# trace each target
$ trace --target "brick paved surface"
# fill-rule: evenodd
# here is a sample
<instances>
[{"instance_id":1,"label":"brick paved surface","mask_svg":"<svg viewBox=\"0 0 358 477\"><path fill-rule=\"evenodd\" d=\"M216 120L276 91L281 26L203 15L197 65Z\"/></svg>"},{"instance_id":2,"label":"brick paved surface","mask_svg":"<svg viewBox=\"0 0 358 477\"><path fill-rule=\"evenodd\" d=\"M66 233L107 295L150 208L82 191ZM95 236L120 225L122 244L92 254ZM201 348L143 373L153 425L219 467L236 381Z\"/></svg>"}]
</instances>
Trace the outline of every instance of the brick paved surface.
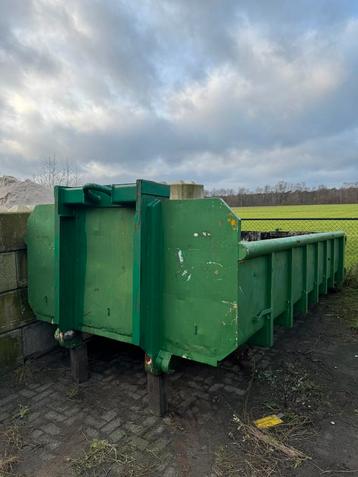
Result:
<instances>
[{"instance_id":1,"label":"brick paved surface","mask_svg":"<svg viewBox=\"0 0 358 477\"><path fill-rule=\"evenodd\" d=\"M75 458L94 439L105 440L118 446L125 455L129 455L141 463L143 472L154 465L153 475L181 475L196 465L190 461L196 456L208 454L208 473L213 449L227 433L227 426L231 419L232 409L245 394L246 378L239 370L235 357L224 362L221 370L186 362L177 363L177 372L168 378L169 415L163 419L152 415L147 405L146 376L143 367L143 354L134 348L104 340L98 340L89 345L91 375L88 382L77 386L72 383L67 352L61 349L29 364L19 371L15 377L8 378L8 386L1 388L0 411L0 425L4 428L19 427L24 442L16 469L19 475L69 475L72 470L70 459ZM221 432L212 439L210 433L213 423L217 424L217 411L223 406L227 409L220 413L224 420ZM181 452L186 447L191 448L192 456L181 457ZM177 456L177 462L173 466L173 455ZM50 462L57 462L54 467L49 466ZM137 476L142 471L139 465ZM190 428L190 437L186 432Z\"/></svg>"},{"instance_id":2,"label":"brick paved surface","mask_svg":"<svg viewBox=\"0 0 358 477\"><path fill-rule=\"evenodd\" d=\"M3 458L14 456L14 463L1 475L36 476L69 476L73 475L122 476L198 476L251 475L236 473L221 473L216 465L217 453L232 440L235 429L232 418L234 414L242 415L244 410L252 404L255 416L255 406L260 406L258 418L264 411L268 399L263 392L271 383L255 385L250 391L250 396L245 393L252 387L252 366L255 361L255 373L270 369L277 358L293 359L294 366L298 358L292 355L297 349L298 343L302 350L313 353L318 333L322 335L322 315L315 312L305 320L296 322L295 329L284 333L273 349L265 351L258 349L249 351L249 356L239 362L237 354L227 358L218 369L181 360L176 363L177 372L169 377L168 388L169 414L164 419L153 416L148 409L145 373L143 367L143 355L141 351L129 346L105 340L94 340L89 347L91 377L88 382L76 387L72 382L69 370L69 358L66 350L60 349L30 363L3 379L0 388L0 442ZM94 443L106 441L108 448L116 457L98 466L97 460L85 468L84 452ZM328 328L335 325L334 317L330 317L330 302L326 300L327 316L323 317ZM316 475L307 471L300 475ZM290 470L286 475L296 475ZM347 334L342 342L347 343Z\"/></svg>"}]
</instances>

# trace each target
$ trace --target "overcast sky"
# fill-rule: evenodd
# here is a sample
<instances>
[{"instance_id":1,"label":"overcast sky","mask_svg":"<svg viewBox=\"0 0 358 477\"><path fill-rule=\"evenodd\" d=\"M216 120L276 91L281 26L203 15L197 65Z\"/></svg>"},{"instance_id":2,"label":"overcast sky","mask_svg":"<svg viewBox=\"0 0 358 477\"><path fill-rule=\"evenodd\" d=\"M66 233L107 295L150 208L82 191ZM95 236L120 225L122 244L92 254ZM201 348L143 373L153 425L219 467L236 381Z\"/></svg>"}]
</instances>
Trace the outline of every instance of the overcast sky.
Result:
<instances>
[{"instance_id":1,"label":"overcast sky","mask_svg":"<svg viewBox=\"0 0 358 477\"><path fill-rule=\"evenodd\" d=\"M83 179L105 183L126 182L141 178L169 181L181 179L199 181L210 187L256 187L283 179L292 182L304 181L310 185L326 184L331 185L358 180L358 0L246 0L151 0L140 1L40 0L0 0L0 174L30 177L39 170L40 163L50 155L76 163Z\"/></svg>"}]
</instances>

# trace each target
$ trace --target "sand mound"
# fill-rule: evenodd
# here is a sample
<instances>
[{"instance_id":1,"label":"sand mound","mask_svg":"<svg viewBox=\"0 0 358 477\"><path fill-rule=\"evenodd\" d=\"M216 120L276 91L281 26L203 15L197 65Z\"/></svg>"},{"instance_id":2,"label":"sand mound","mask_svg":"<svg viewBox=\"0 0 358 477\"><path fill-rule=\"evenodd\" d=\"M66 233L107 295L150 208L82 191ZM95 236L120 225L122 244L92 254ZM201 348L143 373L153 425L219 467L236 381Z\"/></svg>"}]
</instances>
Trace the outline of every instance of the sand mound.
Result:
<instances>
[{"instance_id":1,"label":"sand mound","mask_svg":"<svg viewBox=\"0 0 358 477\"><path fill-rule=\"evenodd\" d=\"M54 203L53 192L45 187L30 180L21 181L11 176L0 176L0 208L4 209L19 210L31 209L31 207L37 204Z\"/></svg>"}]
</instances>

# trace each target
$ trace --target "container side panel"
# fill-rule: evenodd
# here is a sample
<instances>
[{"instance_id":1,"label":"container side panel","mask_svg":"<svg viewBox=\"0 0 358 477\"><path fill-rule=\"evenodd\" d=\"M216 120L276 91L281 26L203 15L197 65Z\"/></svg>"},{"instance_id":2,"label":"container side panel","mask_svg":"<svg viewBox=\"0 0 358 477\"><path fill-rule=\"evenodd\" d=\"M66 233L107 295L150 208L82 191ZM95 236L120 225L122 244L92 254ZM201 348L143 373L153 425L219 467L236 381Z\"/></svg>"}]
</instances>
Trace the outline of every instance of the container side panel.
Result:
<instances>
[{"instance_id":1,"label":"container side panel","mask_svg":"<svg viewBox=\"0 0 358 477\"><path fill-rule=\"evenodd\" d=\"M162 349L173 354L212 364L225 357L237 347L238 339L237 309L239 220L225 203L218 199L179 200L163 202L163 257L162 270L163 296L161 325L160 329Z\"/></svg>"},{"instance_id":2,"label":"container side panel","mask_svg":"<svg viewBox=\"0 0 358 477\"><path fill-rule=\"evenodd\" d=\"M307 247L307 292L311 292L314 288L315 274L315 244L308 244Z\"/></svg>"},{"instance_id":3,"label":"container side panel","mask_svg":"<svg viewBox=\"0 0 358 477\"><path fill-rule=\"evenodd\" d=\"M94 333L101 329L111 333L130 336L132 332L132 285L134 213L133 209L127 208L96 209L92 208L77 212L83 217L79 221L83 228L81 237L83 260L78 261L84 265L80 273L83 277L81 282L83 302L78 302L80 320L78 327L85 326L87 330L92 327Z\"/></svg>"},{"instance_id":4,"label":"container side panel","mask_svg":"<svg viewBox=\"0 0 358 477\"><path fill-rule=\"evenodd\" d=\"M289 267L288 262L288 251L282 251L274 254L273 258L272 271L273 269L272 276L273 289L272 298L273 304L272 302L273 313L274 317L277 317L287 309L287 305L289 289L288 290L289 285L288 274Z\"/></svg>"},{"instance_id":5,"label":"container side panel","mask_svg":"<svg viewBox=\"0 0 358 477\"><path fill-rule=\"evenodd\" d=\"M318 268L318 283L320 286L323 282L324 268L324 242L319 242L318 247L318 261L319 265Z\"/></svg>"},{"instance_id":6,"label":"container side panel","mask_svg":"<svg viewBox=\"0 0 358 477\"><path fill-rule=\"evenodd\" d=\"M253 343L265 346L271 346L273 342L273 320L277 319L276 324L292 327L294 312L305 313L310 305L317 303L320 293L327 293L326 272L331 267L331 287L339 284L343 277L342 265L344 250L342 245L344 238L339 237L331 239L323 240L318 237L316 243L311 239L294 248L278 251L278 245L272 240L270 244L271 248L265 243L265 254L256 255L248 253L239 263L239 344L243 343L252 337ZM245 250L249 250L247 244Z\"/></svg>"},{"instance_id":7,"label":"container side panel","mask_svg":"<svg viewBox=\"0 0 358 477\"><path fill-rule=\"evenodd\" d=\"M268 260L266 256L261 256L255 258L243 261L239 263L239 345L243 344L257 331L262 328L266 316L262 313L269 306L267 298L268 275L269 271Z\"/></svg>"},{"instance_id":8,"label":"container side panel","mask_svg":"<svg viewBox=\"0 0 358 477\"><path fill-rule=\"evenodd\" d=\"M334 264L334 271L337 272L339 268L339 258L340 254L339 247L339 239L335 239L334 242L334 255L335 259Z\"/></svg>"},{"instance_id":9,"label":"container side panel","mask_svg":"<svg viewBox=\"0 0 358 477\"><path fill-rule=\"evenodd\" d=\"M28 298L31 307L38 319L51 322L54 320L54 205L37 205L28 219L26 239L27 245L28 275Z\"/></svg>"},{"instance_id":10,"label":"container side panel","mask_svg":"<svg viewBox=\"0 0 358 477\"><path fill-rule=\"evenodd\" d=\"M327 279L331 279L332 275L332 269L331 265L332 255L332 240L328 240L327 243Z\"/></svg>"},{"instance_id":11,"label":"container side panel","mask_svg":"<svg viewBox=\"0 0 358 477\"><path fill-rule=\"evenodd\" d=\"M293 248L293 271L294 269L293 278L293 303L296 303L300 299L302 295L303 285L304 281L303 280L303 270L302 266L303 260L303 248Z\"/></svg>"}]
</instances>

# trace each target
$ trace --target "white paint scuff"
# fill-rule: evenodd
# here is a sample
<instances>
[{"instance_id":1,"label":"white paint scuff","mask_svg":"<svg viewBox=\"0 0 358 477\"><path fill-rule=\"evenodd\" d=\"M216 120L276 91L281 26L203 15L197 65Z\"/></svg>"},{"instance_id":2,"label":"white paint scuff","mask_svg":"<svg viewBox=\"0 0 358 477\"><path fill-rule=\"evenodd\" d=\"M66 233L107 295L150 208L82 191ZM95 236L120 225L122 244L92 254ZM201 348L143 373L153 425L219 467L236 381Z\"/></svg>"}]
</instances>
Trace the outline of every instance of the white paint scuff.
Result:
<instances>
[{"instance_id":1,"label":"white paint scuff","mask_svg":"<svg viewBox=\"0 0 358 477\"><path fill-rule=\"evenodd\" d=\"M184 261L183 253L182 250L179 249L178 252L178 258L180 263L182 264Z\"/></svg>"}]
</instances>

